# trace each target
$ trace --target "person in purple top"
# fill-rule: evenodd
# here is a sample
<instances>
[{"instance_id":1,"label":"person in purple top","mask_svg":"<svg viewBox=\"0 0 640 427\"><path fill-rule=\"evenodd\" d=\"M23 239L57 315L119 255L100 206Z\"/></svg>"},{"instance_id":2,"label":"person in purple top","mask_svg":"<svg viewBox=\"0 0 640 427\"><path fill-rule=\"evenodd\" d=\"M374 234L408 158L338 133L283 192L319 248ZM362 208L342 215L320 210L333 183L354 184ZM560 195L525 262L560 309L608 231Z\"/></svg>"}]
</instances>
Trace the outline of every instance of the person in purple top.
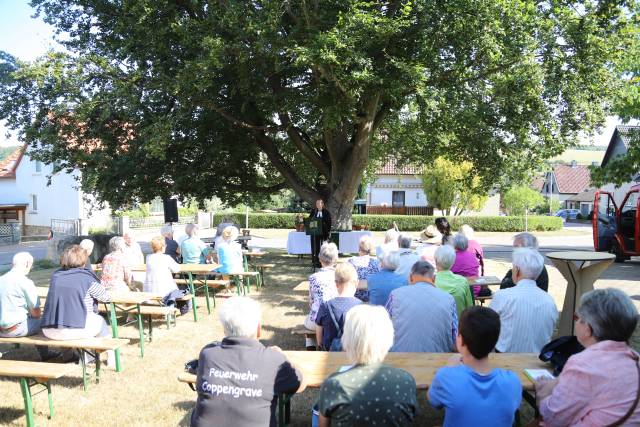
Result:
<instances>
[{"instance_id":1,"label":"person in purple top","mask_svg":"<svg viewBox=\"0 0 640 427\"><path fill-rule=\"evenodd\" d=\"M482 246L474 238L475 233L472 227L466 224L465 224L460 227L459 234L465 236L468 240L468 246L467 251L474 254L478 260L480 267L480 275L483 276L484 274L484 255Z\"/></svg>"},{"instance_id":2,"label":"person in purple top","mask_svg":"<svg viewBox=\"0 0 640 427\"><path fill-rule=\"evenodd\" d=\"M453 246L456 252L456 259L451 269L453 273L469 278L474 278L479 276L479 264L478 260L474 254L468 251L468 239L461 234L456 234L452 240ZM477 295L480 289L480 286L474 286L474 295Z\"/></svg>"}]
</instances>

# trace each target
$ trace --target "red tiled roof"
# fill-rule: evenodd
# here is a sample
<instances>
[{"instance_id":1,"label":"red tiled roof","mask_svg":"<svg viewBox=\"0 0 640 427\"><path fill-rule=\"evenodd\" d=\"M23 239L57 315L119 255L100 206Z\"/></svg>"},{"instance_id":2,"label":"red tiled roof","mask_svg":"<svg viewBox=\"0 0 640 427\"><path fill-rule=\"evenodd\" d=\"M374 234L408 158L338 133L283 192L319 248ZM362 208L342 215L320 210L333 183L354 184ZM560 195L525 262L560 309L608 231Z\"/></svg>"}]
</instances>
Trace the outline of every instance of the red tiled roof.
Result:
<instances>
[{"instance_id":1,"label":"red tiled roof","mask_svg":"<svg viewBox=\"0 0 640 427\"><path fill-rule=\"evenodd\" d=\"M23 147L18 147L2 161L0 161L0 179L15 179L16 175L15 173L18 166L23 156L26 146L21 146Z\"/></svg>"},{"instance_id":2,"label":"red tiled roof","mask_svg":"<svg viewBox=\"0 0 640 427\"><path fill-rule=\"evenodd\" d=\"M544 177L538 177L534 178L531 184L531 188L537 191L542 191L545 181Z\"/></svg>"},{"instance_id":3,"label":"red tiled roof","mask_svg":"<svg viewBox=\"0 0 640 427\"><path fill-rule=\"evenodd\" d=\"M559 165L554 166L554 173L557 186L559 193L570 194L576 194L585 191L590 185L590 174L589 167L585 165Z\"/></svg>"},{"instance_id":4,"label":"red tiled roof","mask_svg":"<svg viewBox=\"0 0 640 427\"><path fill-rule=\"evenodd\" d=\"M389 159L385 164L376 171L376 175L413 175L421 173L421 168L413 165L409 165L399 166L395 159Z\"/></svg>"}]
</instances>

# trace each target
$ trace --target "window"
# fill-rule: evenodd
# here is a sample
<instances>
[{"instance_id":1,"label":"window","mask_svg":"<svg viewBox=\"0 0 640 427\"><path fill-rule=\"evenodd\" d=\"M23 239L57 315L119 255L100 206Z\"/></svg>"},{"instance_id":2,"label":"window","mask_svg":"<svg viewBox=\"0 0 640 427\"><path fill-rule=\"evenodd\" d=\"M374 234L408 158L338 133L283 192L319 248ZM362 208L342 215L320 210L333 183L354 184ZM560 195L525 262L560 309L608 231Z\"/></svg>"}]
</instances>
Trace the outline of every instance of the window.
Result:
<instances>
[{"instance_id":1,"label":"window","mask_svg":"<svg viewBox=\"0 0 640 427\"><path fill-rule=\"evenodd\" d=\"M392 194L392 207L404 207L405 205L405 191L393 191Z\"/></svg>"},{"instance_id":2,"label":"window","mask_svg":"<svg viewBox=\"0 0 640 427\"><path fill-rule=\"evenodd\" d=\"M31 211L33 212L37 212L38 208L38 204L37 195L33 194L31 196Z\"/></svg>"},{"instance_id":3,"label":"window","mask_svg":"<svg viewBox=\"0 0 640 427\"><path fill-rule=\"evenodd\" d=\"M416 195L416 200L420 200L420 192L417 192Z\"/></svg>"},{"instance_id":4,"label":"window","mask_svg":"<svg viewBox=\"0 0 640 427\"><path fill-rule=\"evenodd\" d=\"M42 171L42 163L40 161L36 160L35 165L35 172L37 173L41 173Z\"/></svg>"}]
</instances>

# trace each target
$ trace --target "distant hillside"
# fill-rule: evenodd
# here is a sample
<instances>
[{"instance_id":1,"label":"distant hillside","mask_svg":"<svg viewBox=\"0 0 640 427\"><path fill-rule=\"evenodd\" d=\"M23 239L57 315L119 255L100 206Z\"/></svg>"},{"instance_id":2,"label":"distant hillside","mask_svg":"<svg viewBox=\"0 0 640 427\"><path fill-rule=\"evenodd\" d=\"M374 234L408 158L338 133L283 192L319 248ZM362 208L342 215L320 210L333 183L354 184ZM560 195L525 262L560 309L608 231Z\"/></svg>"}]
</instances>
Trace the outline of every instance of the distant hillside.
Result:
<instances>
[{"instance_id":1,"label":"distant hillside","mask_svg":"<svg viewBox=\"0 0 640 427\"><path fill-rule=\"evenodd\" d=\"M4 160L5 158L15 151L17 147L15 146L11 146L7 147L0 147L0 161Z\"/></svg>"},{"instance_id":2,"label":"distant hillside","mask_svg":"<svg viewBox=\"0 0 640 427\"><path fill-rule=\"evenodd\" d=\"M563 154L554 158L549 161L553 163L557 162L562 163L571 163L571 161L575 161L581 165L590 165L594 162L600 164L606 151L597 149L593 150L588 150L581 148L579 149L570 149L566 150Z\"/></svg>"}]
</instances>

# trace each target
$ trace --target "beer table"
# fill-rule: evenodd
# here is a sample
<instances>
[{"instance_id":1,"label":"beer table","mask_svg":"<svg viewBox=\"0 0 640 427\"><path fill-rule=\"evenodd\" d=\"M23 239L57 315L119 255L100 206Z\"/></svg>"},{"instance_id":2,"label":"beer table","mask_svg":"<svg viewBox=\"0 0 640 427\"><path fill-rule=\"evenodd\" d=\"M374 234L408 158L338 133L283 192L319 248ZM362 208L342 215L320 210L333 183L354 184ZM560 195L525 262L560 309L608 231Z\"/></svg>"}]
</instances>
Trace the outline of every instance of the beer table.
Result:
<instances>
[{"instance_id":1,"label":"beer table","mask_svg":"<svg viewBox=\"0 0 640 427\"><path fill-rule=\"evenodd\" d=\"M593 284L600 276L614 261L616 255L600 252L576 251L568 251L566 252L551 252L546 254L567 281L567 288L566 292L558 330L559 336L574 335L574 327L573 316L582 295L594 289Z\"/></svg>"}]
</instances>

